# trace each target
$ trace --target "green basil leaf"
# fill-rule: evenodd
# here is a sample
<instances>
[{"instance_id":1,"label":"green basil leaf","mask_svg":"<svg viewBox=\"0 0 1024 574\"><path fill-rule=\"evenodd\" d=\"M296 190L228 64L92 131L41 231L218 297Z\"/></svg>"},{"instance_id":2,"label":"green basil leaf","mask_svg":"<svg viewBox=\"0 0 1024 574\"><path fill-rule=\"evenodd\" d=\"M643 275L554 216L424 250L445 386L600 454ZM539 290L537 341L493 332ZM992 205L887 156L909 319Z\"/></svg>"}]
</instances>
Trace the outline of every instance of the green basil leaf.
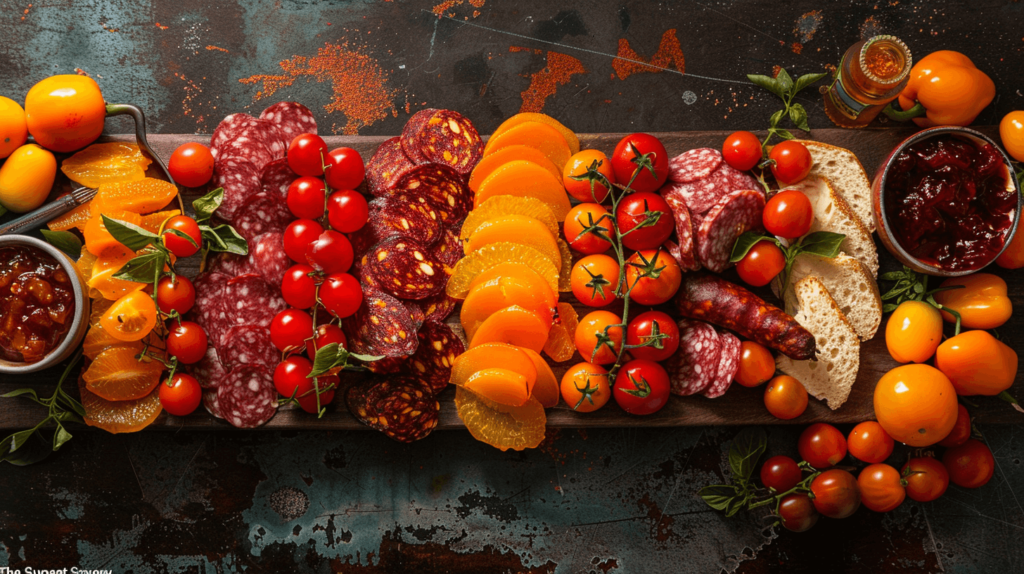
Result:
<instances>
[{"instance_id":1,"label":"green basil leaf","mask_svg":"<svg viewBox=\"0 0 1024 574\"><path fill-rule=\"evenodd\" d=\"M199 247L199 244L189 235L180 230L176 229L166 229L164 233L170 233L174 235L178 236L186 240L193 246L197 248Z\"/></svg>"},{"instance_id":2,"label":"green basil leaf","mask_svg":"<svg viewBox=\"0 0 1024 574\"><path fill-rule=\"evenodd\" d=\"M828 75L827 73L810 73L799 77L796 81L793 91L794 95L798 93L807 87L815 83Z\"/></svg>"},{"instance_id":3,"label":"green basil leaf","mask_svg":"<svg viewBox=\"0 0 1024 574\"><path fill-rule=\"evenodd\" d=\"M887 303L883 305L883 313L888 313L894 311L898 306L897 304L893 303Z\"/></svg>"},{"instance_id":4,"label":"green basil leaf","mask_svg":"<svg viewBox=\"0 0 1024 574\"><path fill-rule=\"evenodd\" d=\"M36 428L34 428L9 435L0 445L0 461L5 461L16 466L27 466L41 461L52 453L51 445Z\"/></svg>"},{"instance_id":5,"label":"green basil leaf","mask_svg":"<svg viewBox=\"0 0 1024 574\"><path fill-rule=\"evenodd\" d=\"M31 395L29 399L37 403L42 404L39 399L37 394L35 390L31 388L23 388L0 395L0 397L5 398L12 398L24 395Z\"/></svg>"},{"instance_id":6,"label":"green basil leaf","mask_svg":"<svg viewBox=\"0 0 1024 574\"><path fill-rule=\"evenodd\" d=\"M729 463L735 479L744 482L749 482L757 466L757 462L767 447L767 437L763 429L759 427L749 427L740 431L732 441L729 452Z\"/></svg>"},{"instance_id":7,"label":"green basil leaf","mask_svg":"<svg viewBox=\"0 0 1024 574\"><path fill-rule=\"evenodd\" d=\"M64 444L72 438L72 436L63 426L58 423L54 436L53 443L53 451L57 451Z\"/></svg>"},{"instance_id":8,"label":"green basil leaf","mask_svg":"<svg viewBox=\"0 0 1024 574\"><path fill-rule=\"evenodd\" d=\"M224 252L242 255L247 255L249 252L246 240L238 234L234 228L227 224L223 224L212 228L206 225L201 225L200 228L203 239L207 241L209 245L209 250L215 252Z\"/></svg>"},{"instance_id":9,"label":"green basil leaf","mask_svg":"<svg viewBox=\"0 0 1024 574\"><path fill-rule=\"evenodd\" d=\"M323 374L333 369L346 366L349 355L349 352L343 347L337 343L330 343L317 350L314 361L312 370L307 376L307 378L313 378Z\"/></svg>"},{"instance_id":10,"label":"green basil leaf","mask_svg":"<svg viewBox=\"0 0 1024 574\"><path fill-rule=\"evenodd\" d=\"M796 137L787 130L783 129L778 129L776 132L779 136L786 140L791 140Z\"/></svg>"},{"instance_id":11,"label":"green basil leaf","mask_svg":"<svg viewBox=\"0 0 1024 574\"><path fill-rule=\"evenodd\" d=\"M791 91L794 86L794 82L789 74L785 69L780 67L776 78L783 92L787 95L792 95Z\"/></svg>"},{"instance_id":12,"label":"green basil leaf","mask_svg":"<svg viewBox=\"0 0 1024 574\"><path fill-rule=\"evenodd\" d=\"M755 232L749 231L742 234L736 241L733 247L730 258L730 262L736 263L742 260L753 247L757 243L763 240L772 242L778 246L780 241L772 236L768 236Z\"/></svg>"},{"instance_id":13,"label":"green basil leaf","mask_svg":"<svg viewBox=\"0 0 1024 574\"><path fill-rule=\"evenodd\" d=\"M767 90L781 98L785 98L785 91L777 79L762 75L748 74L747 77L752 83Z\"/></svg>"},{"instance_id":14,"label":"green basil leaf","mask_svg":"<svg viewBox=\"0 0 1024 574\"><path fill-rule=\"evenodd\" d=\"M770 124L772 127L773 131L775 127L781 119L784 112L784 110L777 110L770 118Z\"/></svg>"},{"instance_id":15,"label":"green basil leaf","mask_svg":"<svg viewBox=\"0 0 1024 574\"><path fill-rule=\"evenodd\" d=\"M721 511L725 511L729 506L732 501L738 498L738 490L736 486L732 485L710 485L702 488L698 493L705 503L713 509Z\"/></svg>"},{"instance_id":16,"label":"green basil leaf","mask_svg":"<svg viewBox=\"0 0 1024 574\"><path fill-rule=\"evenodd\" d=\"M840 246L845 238L844 234L822 231L817 231L806 236L797 247L799 253L809 253L828 258L833 258L837 256L840 250Z\"/></svg>"},{"instance_id":17,"label":"green basil leaf","mask_svg":"<svg viewBox=\"0 0 1024 574\"><path fill-rule=\"evenodd\" d=\"M211 191L202 197L194 200L192 204L196 215L196 221L200 223L207 221L221 205L224 197L224 189L220 187Z\"/></svg>"},{"instance_id":18,"label":"green basil leaf","mask_svg":"<svg viewBox=\"0 0 1024 574\"><path fill-rule=\"evenodd\" d=\"M113 275L113 278L136 282L149 284L154 282L166 264L167 258L164 252L157 250L158 251L147 252L137 256L123 265L117 273Z\"/></svg>"},{"instance_id":19,"label":"green basil leaf","mask_svg":"<svg viewBox=\"0 0 1024 574\"><path fill-rule=\"evenodd\" d=\"M742 497L738 496L730 500L725 511L725 515L728 519L736 514L746 506L750 498L750 494L746 492L746 495Z\"/></svg>"},{"instance_id":20,"label":"green basil leaf","mask_svg":"<svg viewBox=\"0 0 1024 574\"><path fill-rule=\"evenodd\" d=\"M52 231L45 229L39 230L46 241L76 261L81 256L82 242L75 234L68 231Z\"/></svg>"},{"instance_id":21,"label":"green basil leaf","mask_svg":"<svg viewBox=\"0 0 1024 574\"><path fill-rule=\"evenodd\" d=\"M801 104L797 103L792 105L789 110L789 116L794 125L805 132L811 132L808 122L808 115L805 109Z\"/></svg>"},{"instance_id":22,"label":"green basil leaf","mask_svg":"<svg viewBox=\"0 0 1024 574\"><path fill-rule=\"evenodd\" d=\"M113 219L103 214L101 214L105 227L117 241L132 251L138 251L144 247L152 243L158 243L159 239L157 235L133 224Z\"/></svg>"},{"instance_id":23,"label":"green basil leaf","mask_svg":"<svg viewBox=\"0 0 1024 574\"><path fill-rule=\"evenodd\" d=\"M380 360L384 358L384 356L376 356L361 354L354 353L350 353L349 356L362 362L372 362Z\"/></svg>"}]
</instances>

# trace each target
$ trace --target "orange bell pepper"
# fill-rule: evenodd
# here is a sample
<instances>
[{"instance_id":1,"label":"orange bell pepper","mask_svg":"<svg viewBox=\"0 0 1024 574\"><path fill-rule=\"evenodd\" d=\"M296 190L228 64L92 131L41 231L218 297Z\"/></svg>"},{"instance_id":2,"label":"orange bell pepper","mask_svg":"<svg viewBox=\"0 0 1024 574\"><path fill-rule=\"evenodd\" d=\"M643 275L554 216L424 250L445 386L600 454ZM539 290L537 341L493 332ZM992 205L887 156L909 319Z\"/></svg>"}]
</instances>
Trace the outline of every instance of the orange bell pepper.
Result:
<instances>
[{"instance_id":1,"label":"orange bell pepper","mask_svg":"<svg viewBox=\"0 0 1024 574\"><path fill-rule=\"evenodd\" d=\"M959 286L963 287L936 292L933 297L941 305L960 314L962 327L974 329L993 329L1005 324L1012 314L1012 303L1007 295L1007 284L1002 278L989 273L977 273L965 276L947 279L941 283L940 288ZM952 313L943 310L942 314L945 321L955 323L956 319Z\"/></svg>"},{"instance_id":2,"label":"orange bell pepper","mask_svg":"<svg viewBox=\"0 0 1024 574\"><path fill-rule=\"evenodd\" d=\"M1012 385L1016 377L1018 366L1018 356L1014 350L984 330L974 330L962 333L948 339L940 345L936 353L935 366L950 379L958 395L966 396L975 395L995 396L1000 394Z\"/></svg>"},{"instance_id":3,"label":"orange bell pepper","mask_svg":"<svg viewBox=\"0 0 1024 574\"><path fill-rule=\"evenodd\" d=\"M1024 266L1024 225L1018 224L1018 228L1001 255L995 261L998 266L1008 269L1018 269Z\"/></svg>"},{"instance_id":4,"label":"orange bell pepper","mask_svg":"<svg viewBox=\"0 0 1024 574\"><path fill-rule=\"evenodd\" d=\"M978 69L968 57L958 52L945 50L931 53L913 66L909 75L909 82L898 97L899 104L903 111L895 111L891 105L885 109L886 115L895 120L911 119L920 127L931 127L939 125L950 125L965 126L971 124L979 114L994 98L995 86L990 77Z\"/></svg>"}]
</instances>

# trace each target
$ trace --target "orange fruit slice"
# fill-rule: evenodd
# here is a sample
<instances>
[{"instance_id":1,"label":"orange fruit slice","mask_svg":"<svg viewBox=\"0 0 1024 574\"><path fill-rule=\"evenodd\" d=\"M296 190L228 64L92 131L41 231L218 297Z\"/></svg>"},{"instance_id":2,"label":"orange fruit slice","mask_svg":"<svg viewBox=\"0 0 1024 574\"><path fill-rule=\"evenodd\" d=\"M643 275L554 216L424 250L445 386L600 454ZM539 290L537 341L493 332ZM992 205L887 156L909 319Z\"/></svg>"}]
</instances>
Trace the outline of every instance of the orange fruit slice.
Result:
<instances>
[{"instance_id":1,"label":"orange fruit slice","mask_svg":"<svg viewBox=\"0 0 1024 574\"><path fill-rule=\"evenodd\" d=\"M88 221L83 232L86 248L97 257L108 247L121 245L113 237L107 229L101 217L97 214ZM116 220L140 226L142 218L139 214L123 211L111 210L102 213L106 216Z\"/></svg>"},{"instance_id":2,"label":"orange fruit slice","mask_svg":"<svg viewBox=\"0 0 1024 574\"><path fill-rule=\"evenodd\" d=\"M479 226L487 221L500 216L516 214L530 217L540 220L554 237L558 237L561 224L555 217L550 207L538 199L531 197L520 197L509 195L492 196L470 212L464 221L460 235L460 239L466 241Z\"/></svg>"},{"instance_id":3,"label":"orange fruit slice","mask_svg":"<svg viewBox=\"0 0 1024 574\"><path fill-rule=\"evenodd\" d=\"M563 240L557 237L556 241L560 254L561 266L559 270L559 279L558 290L561 292L572 292L571 281L571 275L573 263L572 257L573 255L568 244Z\"/></svg>"},{"instance_id":4,"label":"orange fruit slice","mask_svg":"<svg viewBox=\"0 0 1024 574\"><path fill-rule=\"evenodd\" d=\"M101 185L98 189L97 195L91 202L91 213L93 217L101 213L108 213L108 210L121 210L139 214L149 213L165 207L177 194L177 187L169 182L152 178L146 178L138 181L131 181Z\"/></svg>"},{"instance_id":5,"label":"orange fruit slice","mask_svg":"<svg viewBox=\"0 0 1024 574\"><path fill-rule=\"evenodd\" d=\"M470 347L476 347L486 343L505 343L540 352L543 348L548 338L551 327L550 322L546 323L536 314L518 305L513 305L494 313L479 325L470 343Z\"/></svg>"},{"instance_id":6,"label":"orange fruit slice","mask_svg":"<svg viewBox=\"0 0 1024 574\"><path fill-rule=\"evenodd\" d=\"M514 127L527 122L537 122L545 124L555 129L562 135L570 149L571 153L576 155L580 150L580 144L576 134L554 118L546 114L529 112L523 112L514 115L507 119L495 130L490 139L492 140L500 134ZM485 147L485 155L487 152L487 147Z\"/></svg>"},{"instance_id":7,"label":"orange fruit slice","mask_svg":"<svg viewBox=\"0 0 1024 574\"><path fill-rule=\"evenodd\" d=\"M470 253L490 244L504 242L520 244L535 248L549 258L558 270L562 268L562 259L559 247L554 237L543 223L536 219L522 215L504 215L484 222L474 231L465 245L465 252Z\"/></svg>"},{"instance_id":8,"label":"orange fruit slice","mask_svg":"<svg viewBox=\"0 0 1024 574\"><path fill-rule=\"evenodd\" d=\"M62 161L61 171L72 181L86 187L95 188L107 184L142 180L145 176L146 168L153 162L144 155L137 144L124 142L95 143Z\"/></svg>"},{"instance_id":9,"label":"orange fruit slice","mask_svg":"<svg viewBox=\"0 0 1024 574\"><path fill-rule=\"evenodd\" d=\"M153 330L158 315L155 302L150 294L140 291L133 291L123 296L113 303L100 319L100 323L109 336L122 341L138 341L147 336Z\"/></svg>"},{"instance_id":10,"label":"orange fruit slice","mask_svg":"<svg viewBox=\"0 0 1024 574\"><path fill-rule=\"evenodd\" d=\"M97 256L88 251L83 244L79 258L76 262L75 265L82 280L87 281L92 277L93 267L97 259ZM94 290L90 290L89 295L90 298L97 298L101 297L99 293Z\"/></svg>"},{"instance_id":11,"label":"orange fruit slice","mask_svg":"<svg viewBox=\"0 0 1024 574\"><path fill-rule=\"evenodd\" d=\"M99 428L115 434L120 433L134 432L144 429L156 419L162 411L162 407L159 397L159 390L155 389L145 396L139 399L119 401L109 401L102 398L88 389L86 385L80 379L79 383L81 402L85 410L84 420L87 425Z\"/></svg>"},{"instance_id":12,"label":"orange fruit slice","mask_svg":"<svg viewBox=\"0 0 1024 574\"><path fill-rule=\"evenodd\" d=\"M86 384L86 388L103 399L110 401L123 401L143 398L151 392L159 383L165 367L162 363L145 358L141 361L136 359L137 351L129 347L114 346L100 352L82 375L82 379Z\"/></svg>"},{"instance_id":13,"label":"orange fruit slice","mask_svg":"<svg viewBox=\"0 0 1024 574\"><path fill-rule=\"evenodd\" d=\"M537 148L521 144L504 147L485 157L478 163L471 174L468 185L472 191L476 192L481 182L496 169L505 163L516 160L523 160L535 163L545 168L557 178L561 178L562 174L546 155Z\"/></svg>"},{"instance_id":14,"label":"orange fruit slice","mask_svg":"<svg viewBox=\"0 0 1024 574\"><path fill-rule=\"evenodd\" d=\"M156 212L143 216L140 223L141 227L152 233L157 233L160 231L160 227L169 219L182 213L178 210L175 209Z\"/></svg>"},{"instance_id":15,"label":"orange fruit slice","mask_svg":"<svg viewBox=\"0 0 1024 574\"><path fill-rule=\"evenodd\" d=\"M541 151L561 172L573 153L566 140L557 129L540 122L528 121L511 127L490 137L485 148L484 157L511 145L525 145L534 147Z\"/></svg>"},{"instance_id":16,"label":"orange fruit slice","mask_svg":"<svg viewBox=\"0 0 1024 574\"><path fill-rule=\"evenodd\" d=\"M534 313L547 325L551 325L557 299L546 282L532 272L528 275L504 275L473 287L463 303L460 313L460 321L468 339L472 340L477 328L494 313L513 305L518 305Z\"/></svg>"},{"instance_id":17,"label":"orange fruit slice","mask_svg":"<svg viewBox=\"0 0 1024 574\"><path fill-rule=\"evenodd\" d=\"M558 404L560 396L560 382L546 361L536 352L529 349L521 349L525 354L530 357L534 364L537 371L537 380L533 387L531 396L539 401L543 407L548 408L554 407Z\"/></svg>"},{"instance_id":18,"label":"orange fruit slice","mask_svg":"<svg viewBox=\"0 0 1024 574\"><path fill-rule=\"evenodd\" d=\"M515 406L521 406L530 400L531 392L530 383L525 376L514 371L500 368L491 368L478 371L469 377L465 383L464 388L482 397L502 405Z\"/></svg>"},{"instance_id":19,"label":"orange fruit slice","mask_svg":"<svg viewBox=\"0 0 1024 574\"><path fill-rule=\"evenodd\" d=\"M471 282L480 274L506 263L518 263L528 267L542 277L554 291L558 291L558 270L544 254L534 248L514 243L493 243L466 255L454 267L446 289L448 295L457 299L465 299L468 294Z\"/></svg>"},{"instance_id":20,"label":"orange fruit slice","mask_svg":"<svg viewBox=\"0 0 1024 574\"><path fill-rule=\"evenodd\" d=\"M470 291L482 284L487 283L496 279L508 276L519 278L534 284L540 282L548 286L548 290L551 294L552 308L557 302L557 298L556 292L550 289L550 285L543 276L527 265L521 263L511 262L505 262L497 265L477 275L470 283L469 287Z\"/></svg>"},{"instance_id":21,"label":"orange fruit slice","mask_svg":"<svg viewBox=\"0 0 1024 574\"><path fill-rule=\"evenodd\" d=\"M75 228L84 231L85 226L90 218L90 201L80 205L68 212L48 222L47 227L52 231L63 231Z\"/></svg>"},{"instance_id":22,"label":"orange fruit slice","mask_svg":"<svg viewBox=\"0 0 1024 574\"><path fill-rule=\"evenodd\" d=\"M83 354L89 359L94 360L104 351L113 347L125 347L131 349L134 355L141 353L143 346L142 341L126 342L115 339L106 334L102 327L97 325L91 325L83 341Z\"/></svg>"},{"instance_id":23,"label":"orange fruit slice","mask_svg":"<svg viewBox=\"0 0 1024 574\"><path fill-rule=\"evenodd\" d=\"M540 165L528 161L516 160L504 164L492 172L480 185L474 200L474 209L492 197L504 195L536 198L547 204L558 221L563 221L572 207L560 179L555 177Z\"/></svg>"},{"instance_id":24,"label":"orange fruit slice","mask_svg":"<svg viewBox=\"0 0 1024 574\"><path fill-rule=\"evenodd\" d=\"M462 388L456 388L455 403L458 415L473 437L480 441L505 451L509 449L520 451L529 448L535 448L544 440L546 431L546 418L544 407L533 397L522 406L505 406L488 400Z\"/></svg>"},{"instance_id":25,"label":"orange fruit slice","mask_svg":"<svg viewBox=\"0 0 1024 574\"><path fill-rule=\"evenodd\" d=\"M467 350L456 358L452 368L450 383L459 386L464 386L467 380L474 374L482 369L499 368L509 370L523 375L528 380L528 387L532 388L537 378L536 368L532 360L527 356L523 350L509 344L501 343L488 343Z\"/></svg>"},{"instance_id":26,"label":"orange fruit slice","mask_svg":"<svg viewBox=\"0 0 1024 574\"><path fill-rule=\"evenodd\" d=\"M575 339L575 334L578 324L578 316L574 308L568 303L559 302L557 306L558 322L551 328L547 341L544 346L543 351L556 362L564 362L572 358L576 350Z\"/></svg>"},{"instance_id":27,"label":"orange fruit slice","mask_svg":"<svg viewBox=\"0 0 1024 574\"><path fill-rule=\"evenodd\" d=\"M137 254L118 243L103 250L93 266L92 274L88 282L89 287L98 291L105 299L116 300L126 294L143 288L145 284L112 277L129 261Z\"/></svg>"}]
</instances>

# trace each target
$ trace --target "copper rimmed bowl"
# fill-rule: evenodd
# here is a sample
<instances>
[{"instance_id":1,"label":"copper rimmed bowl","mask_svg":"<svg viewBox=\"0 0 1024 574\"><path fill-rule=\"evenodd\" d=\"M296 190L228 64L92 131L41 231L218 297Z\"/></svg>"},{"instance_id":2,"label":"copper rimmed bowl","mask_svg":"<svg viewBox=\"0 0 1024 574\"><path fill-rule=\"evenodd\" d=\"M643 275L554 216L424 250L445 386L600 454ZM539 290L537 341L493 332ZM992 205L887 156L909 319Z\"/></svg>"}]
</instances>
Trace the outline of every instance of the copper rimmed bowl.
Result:
<instances>
[{"instance_id":1,"label":"copper rimmed bowl","mask_svg":"<svg viewBox=\"0 0 1024 574\"><path fill-rule=\"evenodd\" d=\"M878 233L887 250L906 266L918 272L934 276L951 277L962 276L977 272L996 260L1006 248L1017 229L1024 204L1016 179L1011 170L1011 159L996 141L982 133L968 128L956 126L940 126L923 130L907 138L893 149L878 169L872 182L872 195L873 213ZM1017 203L1011 226L1004 233L1004 242L1001 250L973 268L960 270L949 270L922 260L910 254L900 243L894 232L891 219L886 207L887 180L897 157L909 147L924 140L943 135L953 135L969 140L979 147L988 144L992 145L1003 157L1007 190L1011 189L1016 193Z\"/></svg>"}]
</instances>

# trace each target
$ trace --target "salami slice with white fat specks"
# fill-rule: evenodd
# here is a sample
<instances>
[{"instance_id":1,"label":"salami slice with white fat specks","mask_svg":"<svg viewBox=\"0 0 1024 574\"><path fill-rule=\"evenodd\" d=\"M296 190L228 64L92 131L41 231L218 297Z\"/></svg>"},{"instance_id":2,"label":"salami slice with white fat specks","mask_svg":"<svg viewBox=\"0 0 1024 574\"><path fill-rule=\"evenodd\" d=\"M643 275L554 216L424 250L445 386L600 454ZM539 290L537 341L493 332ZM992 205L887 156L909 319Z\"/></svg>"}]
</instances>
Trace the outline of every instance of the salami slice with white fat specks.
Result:
<instances>
[{"instance_id":1,"label":"salami slice with white fat specks","mask_svg":"<svg viewBox=\"0 0 1024 574\"><path fill-rule=\"evenodd\" d=\"M671 184L670 193L677 194L682 198L692 214L705 214L723 197L737 190L748 189L758 190L760 186L756 179L745 173L738 171L723 161L715 171L703 178L686 183Z\"/></svg>"},{"instance_id":2,"label":"salami slice with white fat specks","mask_svg":"<svg viewBox=\"0 0 1024 574\"><path fill-rule=\"evenodd\" d=\"M314 114L305 106L296 102L284 101L271 105L260 114L260 119L265 120L275 125L281 133L283 143L286 150L295 137L304 133L317 134L317 125Z\"/></svg>"},{"instance_id":3,"label":"salami slice with white fat specks","mask_svg":"<svg viewBox=\"0 0 1024 574\"><path fill-rule=\"evenodd\" d=\"M202 395L202 403L205 409L213 416L217 418L223 419L217 397L217 388L210 388L208 389L204 389Z\"/></svg>"},{"instance_id":4,"label":"salami slice with white fat specks","mask_svg":"<svg viewBox=\"0 0 1024 574\"><path fill-rule=\"evenodd\" d=\"M201 388L206 389L215 389L218 384L222 381L228 370L221 361L215 346L212 343L208 348L203 358L199 361L191 365L184 366L183 369L197 379Z\"/></svg>"},{"instance_id":5,"label":"salami slice with white fat specks","mask_svg":"<svg viewBox=\"0 0 1024 574\"><path fill-rule=\"evenodd\" d=\"M199 275L193 283L197 294L194 306L187 315L205 330L209 341L214 345L220 340L220 336L232 325L228 317L227 306L225 296L226 287L232 277L222 273L208 272Z\"/></svg>"},{"instance_id":6,"label":"salami slice with white fat specks","mask_svg":"<svg viewBox=\"0 0 1024 574\"><path fill-rule=\"evenodd\" d=\"M676 395L687 396L702 392L711 384L718 372L721 350L721 340L714 327L702 321L686 319L680 319L678 323L680 334L680 342L678 352L669 359L666 366L671 378L671 392Z\"/></svg>"},{"instance_id":7,"label":"salami slice with white fat specks","mask_svg":"<svg viewBox=\"0 0 1024 574\"><path fill-rule=\"evenodd\" d=\"M405 194L394 194L387 197L374 199L369 204L369 215L367 223L358 231L350 235L354 253L364 253L377 242L396 236L408 237L426 246L432 246L442 234L442 223L437 210L432 203L421 197L416 197Z\"/></svg>"},{"instance_id":8,"label":"salami slice with white fat specks","mask_svg":"<svg viewBox=\"0 0 1024 574\"><path fill-rule=\"evenodd\" d=\"M449 110L426 109L418 112L407 122L401 137L401 145L403 150L410 159L417 164L436 163L450 167L463 176L467 177L483 155L483 142L473 124L462 114Z\"/></svg>"},{"instance_id":9,"label":"salami slice with white fat specks","mask_svg":"<svg viewBox=\"0 0 1024 574\"><path fill-rule=\"evenodd\" d=\"M248 274L231 279L224 288L225 303L223 305L231 326L246 325L253 325L268 328L276 314L289 307L275 286L271 286L259 274Z\"/></svg>"},{"instance_id":10,"label":"salami slice with white fat specks","mask_svg":"<svg viewBox=\"0 0 1024 574\"><path fill-rule=\"evenodd\" d=\"M662 195L673 213L677 240L678 254L673 253L682 270L687 271L699 270L701 266L696 254L694 238L694 229L688 207L678 195L673 193L666 193Z\"/></svg>"},{"instance_id":11,"label":"salami slice with white fat specks","mask_svg":"<svg viewBox=\"0 0 1024 574\"><path fill-rule=\"evenodd\" d=\"M685 152L670 159L668 180L677 183L690 183L708 176L719 167L723 160L721 152L712 148L697 148Z\"/></svg>"},{"instance_id":12,"label":"salami slice with white fat specks","mask_svg":"<svg viewBox=\"0 0 1024 574\"><path fill-rule=\"evenodd\" d=\"M221 273L233 277L249 273L254 273L258 271L252 267L252 263L249 256L221 252L211 255L207 260L206 272Z\"/></svg>"},{"instance_id":13,"label":"salami slice with white fat specks","mask_svg":"<svg viewBox=\"0 0 1024 574\"><path fill-rule=\"evenodd\" d=\"M703 392L704 397L715 398L722 396L728 390L738 371L740 365L741 345L740 339L730 332L719 332L721 347L719 363L715 377L711 384Z\"/></svg>"},{"instance_id":14,"label":"salami slice with white fat specks","mask_svg":"<svg viewBox=\"0 0 1024 574\"><path fill-rule=\"evenodd\" d=\"M239 210L255 196L261 192L260 173L251 161L244 159L233 157L222 159L216 162L214 177L214 186L224 188L224 196L221 204L216 213L220 217L228 221L233 221Z\"/></svg>"},{"instance_id":15,"label":"salami slice with white fat specks","mask_svg":"<svg viewBox=\"0 0 1024 574\"><path fill-rule=\"evenodd\" d=\"M289 166L286 158L281 158L268 163L263 169L260 175L261 191L269 195L276 195L286 200L288 187L299 177Z\"/></svg>"},{"instance_id":16,"label":"salami slice with white fat specks","mask_svg":"<svg viewBox=\"0 0 1024 574\"><path fill-rule=\"evenodd\" d=\"M365 177L370 193L376 196L383 196L388 194L393 186L407 173L417 166L410 160L402 149L399 137L394 137L383 142L370 159L366 166Z\"/></svg>"},{"instance_id":17,"label":"salami slice with white fat specks","mask_svg":"<svg viewBox=\"0 0 1024 574\"><path fill-rule=\"evenodd\" d=\"M239 210L234 222L234 228L248 243L252 247L256 238L265 233L274 231L283 232L293 218L281 197L264 194L260 194L250 199L248 203Z\"/></svg>"},{"instance_id":18,"label":"salami slice with white fat specks","mask_svg":"<svg viewBox=\"0 0 1024 574\"><path fill-rule=\"evenodd\" d=\"M276 231L271 231L258 236L250 247L250 263L249 267L261 275L270 285L279 286L282 282L287 269L291 267L293 263L284 250L283 233Z\"/></svg>"},{"instance_id":19,"label":"salami slice with white fat specks","mask_svg":"<svg viewBox=\"0 0 1024 574\"><path fill-rule=\"evenodd\" d=\"M697 253L702 265L712 272L719 273L729 267L731 253L737 239L745 232L761 228L765 201L763 193L753 190L739 190L725 196L704 216L697 234Z\"/></svg>"},{"instance_id":20,"label":"salami slice with white fat specks","mask_svg":"<svg viewBox=\"0 0 1024 574\"><path fill-rule=\"evenodd\" d=\"M280 353L272 343L269 328L252 325L243 325L233 327L226 332L221 339L218 354L222 359L224 366L232 370L245 365L258 365L270 370L274 369L280 361Z\"/></svg>"},{"instance_id":21,"label":"salami slice with white fat specks","mask_svg":"<svg viewBox=\"0 0 1024 574\"><path fill-rule=\"evenodd\" d=\"M257 118L245 113L235 113L227 116L222 120L215 129L212 135L210 144L212 153L216 160L217 154L212 151L232 140L244 131L247 127L257 121Z\"/></svg>"},{"instance_id":22,"label":"salami slice with white fat specks","mask_svg":"<svg viewBox=\"0 0 1024 574\"><path fill-rule=\"evenodd\" d=\"M435 208L439 221L446 225L465 218L472 206L472 194L460 174L451 168L443 165L428 164L418 166L408 172L391 187L388 195L403 195L428 202Z\"/></svg>"},{"instance_id":23,"label":"salami slice with white fat specks","mask_svg":"<svg viewBox=\"0 0 1024 574\"><path fill-rule=\"evenodd\" d=\"M230 157L238 157L250 160L261 170L267 164L276 159L284 157L287 149L282 132L273 124L267 121L254 118L246 121L233 132L234 136L211 146L211 152L215 160Z\"/></svg>"},{"instance_id":24,"label":"salami slice with white fat specks","mask_svg":"<svg viewBox=\"0 0 1024 574\"><path fill-rule=\"evenodd\" d=\"M433 296L443 291L448 280L448 275L444 270L444 266L432 255L431 251L416 242L405 237L393 237L376 245L362 259L362 279L364 283L400 299L418 300Z\"/></svg>"},{"instance_id":25,"label":"salami slice with white fat specks","mask_svg":"<svg viewBox=\"0 0 1024 574\"><path fill-rule=\"evenodd\" d=\"M226 421L238 428L255 428L269 421L277 411L277 394L271 374L264 367L249 365L240 367L229 374L217 389L217 401L220 412Z\"/></svg>"}]
</instances>

